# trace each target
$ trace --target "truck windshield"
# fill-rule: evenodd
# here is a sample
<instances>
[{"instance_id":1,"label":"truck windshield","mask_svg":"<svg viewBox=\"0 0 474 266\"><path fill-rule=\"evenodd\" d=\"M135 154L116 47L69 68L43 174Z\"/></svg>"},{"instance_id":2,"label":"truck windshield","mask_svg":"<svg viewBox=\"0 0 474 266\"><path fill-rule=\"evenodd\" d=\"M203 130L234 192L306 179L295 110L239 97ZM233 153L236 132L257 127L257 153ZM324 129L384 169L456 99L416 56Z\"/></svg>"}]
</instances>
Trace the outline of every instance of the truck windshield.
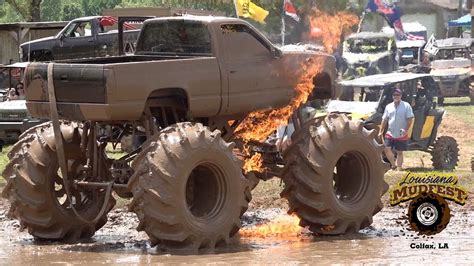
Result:
<instances>
[{"instance_id":1,"label":"truck windshield","mask_svg":"<svg viewBox=\"0 0 474 266\"><path fill-rule=\"evenodd\" d=\"M168 54L190 54L211 55L211 49L210 34L207 27L203 23L194 21L171 20L167 21L153 22L146 25L142 32L142 36L139 41L137 49L137 54L147 54L151 53Z\"/></svg>"},{"instance_id":2,"label":"truck windshield","mask_svg":"<svg viewBox=\"0 0 474 266\"><path fill-rule=\"evenodd\" d=\"M356 39L349 39L347 42L347 50L352 53L378 53L388 51L389 42L389 38L380 38L366 39L358 38Z\"/></svg>"}]
</instances>

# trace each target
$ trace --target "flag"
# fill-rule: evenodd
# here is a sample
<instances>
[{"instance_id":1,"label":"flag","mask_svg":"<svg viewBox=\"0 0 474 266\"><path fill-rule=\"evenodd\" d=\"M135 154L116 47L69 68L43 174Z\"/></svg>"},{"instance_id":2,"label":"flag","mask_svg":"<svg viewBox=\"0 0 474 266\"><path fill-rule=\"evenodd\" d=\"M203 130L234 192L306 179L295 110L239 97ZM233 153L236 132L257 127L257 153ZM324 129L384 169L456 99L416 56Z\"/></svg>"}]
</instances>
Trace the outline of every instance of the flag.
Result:
<instances>
[{"instance_id":1,"label":"flag","mask_svg":"<svg viewBox=\"0 0 474 266\"><path fill-rule=\"evenodd\" d=\"M422 36L418 36L410 33L406 33L405 36L407 40L423 40L423 41L426 39Z\"/></svg>"},{"instance_id":2,"label":"flag","mask_svg":"<svg viewBox=\"0 0 474 266\"><path fill-rule=\"evenodd\" d=\"M118 23L118 19L114 17L110 16L104 16L100 18L100 25L103 26L112 26ZM127 23L124 23L124 28L128 30L134 30L138 29L138 28L134 26Z\"/></svg>"},{"instance_id":3,"label":"flag","mask_svg":"<svg viewBox=\"0 0 474 266\"><path fill-rule=\"evenodd\" d=\"M384 4L383 0L369 0L368 4L366 9L370 12L376 12L385 15L391 14L393 12L391 8L385 3Z\"/></svg>"},{"instance_id":4,"label":"flag","mask_svg":"<svg viewBox=\"0 0 474 266\"><path fill-rule=\"evenodd\" d=\"M239 17L250 18L260 23L265 23L265 20L269 13L268 11L258 6L249 0L234 0L236 5L237 11L237 13Z\"/></svg>"},{"instance_id":5,"label":"flag","mask_svg":"<svg viewBox=\"0 0 474 266\"><path fill-rule=\"evenodd\" d=\"M300 22L300 18L297 13L297 11L295 7L291 1L292 0L284 0L284 9L285 15L289 16L290 17L296 21L296 22Z\"/></svg>"},{"instance_id":6,"label":"flag","mask_svg":"<svg viewBox=\"0 0 474 266\"><path fill-rule=\"evenodd\" d=\"M378 13L383 16L389 26L394 29L396 38L399 40L413 39L416 38L414 35L408 34L404 32L403 25L401 19L402 15L402 11L400 7L396 6L390 6L382 0L369 0L366 9L369 12L374 12Z\"/></svg>"}]
</instances>

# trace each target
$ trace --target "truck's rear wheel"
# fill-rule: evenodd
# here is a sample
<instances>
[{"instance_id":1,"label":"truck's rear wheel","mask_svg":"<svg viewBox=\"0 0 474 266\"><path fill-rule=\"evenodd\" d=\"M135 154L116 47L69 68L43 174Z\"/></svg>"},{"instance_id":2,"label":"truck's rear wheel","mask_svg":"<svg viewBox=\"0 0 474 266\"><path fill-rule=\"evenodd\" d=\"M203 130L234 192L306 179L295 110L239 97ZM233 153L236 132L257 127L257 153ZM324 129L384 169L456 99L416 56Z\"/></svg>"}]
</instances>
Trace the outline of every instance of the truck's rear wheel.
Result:
<instances>
[{"instance_id":1,"label":"truck's rear wheel","mask_svg":"<svg viewBox=\"0 0 474 266\"><path fill-rule=\"evenodd\" d=\"M308 121L304 126L293 135L293 145L284 155L287 162L283 178L285 186L282 196L288 199L290 207L289 213L296 213L301 220L301 226L308 226L312 232L322 234L340 234L348 232L355 232L370 225L375 214L382 209L381 196L388 190L388 185L383 179L385 171L388 169L387 164L382 161L382 145L375 140L377 134L375 130L368 131L360 121L351 121L345 116L332 116Z\"/></svg>"},{"instance_id":2,"label":"truck's rear wheel","mask_svg":"<svg viewBox=\"0 0 474 266\"><path fill-rule=\"evenodd\" d=\"M14 145L15 154L11 154L12 158L6 167L3 176L8 181L2 195L11 201L13 214L23 225L27 227L30 234L39 239L58 240L71 242L90 237L107 222L107 212L95 223L89 224L80 221L71 209L71 204L66 198L64 183L59 170L53 131L50 123L38 127L24 135L18 145ZM85 155L80 148L81 130L76 126L62 124L61 129L64 139L66 157L70 170L69 174L73 177L78 174L78 170L86 161ZM90 190L72 189L72 203L82 216L88 219L93 219L98 215L105 197L104 192L99 190ZM115 201L112 197L107 205L108 212L113 207Z\"/></svg>"},{"instance_id":3,"label":"truck's rear wheel","mask_svg":"<svg viewBox=\"0 0 474 266\"><path fill-rule=\"evenodd\" d=\"M206 247L213 248L221 242L228 243L231 237L237 233L240 227L240 217L246 210L251 197L248 182L243 175L241 168L242 164L233 153L233 145L226 143L220 136L219 131L212 132L200 124L184 123L178 123L162 131L156 136L143 145L143 149L132 164L135 173L130 180L129 187L134 196L129 209L136 213L140 222L137 230L143 230L149 235L152 245L159 245L164 248L188 248L197 249Z\"/></svg>"},{"instance_id":4,"label":"truck's rear wheel","mask_svg":"<svg viewBox=\"0 0 474 266\"><path fill-rule=\"evenodd\" d=\"M449 136L440 136L436 141L433 146L432 153L431 151L433 165L434 169L439 170L454 170L458 164L459 156L459 150L458 145L455 139Z\"/></svg>"}]
</instances>

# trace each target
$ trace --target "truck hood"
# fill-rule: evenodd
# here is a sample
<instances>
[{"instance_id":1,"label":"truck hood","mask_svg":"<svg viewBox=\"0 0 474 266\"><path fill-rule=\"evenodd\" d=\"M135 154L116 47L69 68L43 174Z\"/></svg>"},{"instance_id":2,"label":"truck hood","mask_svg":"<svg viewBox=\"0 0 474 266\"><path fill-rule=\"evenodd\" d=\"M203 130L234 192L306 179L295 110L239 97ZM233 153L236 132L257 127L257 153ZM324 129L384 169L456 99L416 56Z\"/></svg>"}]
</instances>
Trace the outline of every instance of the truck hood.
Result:
<instances>
[{"instance_id":1,"label":"truck hood","mask_svg":"<svg viewBox=\"0 0 474 266\"><path fill-rule=\"evenodd\" d=\"M391 56L389 52L377 53L373 54L363 53L356 53L344 52L343 55L344 60L349 64L353 64L361 62L375 62L387 56Z\"/></svg>"},{"instance_id":2,"label":"truck hood","mask_svg":"<svg viewBox=\"0 0 474 266\"><path fill-rule=\"evenodd\" d=\"M44 42L46 41L50 41L55 40L55 37L53 36L49 36L51 37L47 37L38 39L32 41L26 42L20 45L23 48L27 48L28 46Z\"/></svg>"},{"instance_id":3,"label":"truck hood","mask_svg":"<svg viewBox=\"0 0 474 266\"><path fill-rule=\"evenodd\" d=\"M11 100L13 101L8 101L0 102L0 113L2 110L7 111L17 111L24 110L26 113L27 109L26 104L26 100Z\"/></svg>"},{"instance_id":4,"label":"truck hood","mask_svg":"<svg viewBox=\"0 0 474 266\"><path fill-rule=\"evenodd\" d=\"M367 117L375 112L379 102L360 102L350 101L330 100L326 108L328 112L338 112L356 114L358 118Z\"/></svg>"}]
</instances>

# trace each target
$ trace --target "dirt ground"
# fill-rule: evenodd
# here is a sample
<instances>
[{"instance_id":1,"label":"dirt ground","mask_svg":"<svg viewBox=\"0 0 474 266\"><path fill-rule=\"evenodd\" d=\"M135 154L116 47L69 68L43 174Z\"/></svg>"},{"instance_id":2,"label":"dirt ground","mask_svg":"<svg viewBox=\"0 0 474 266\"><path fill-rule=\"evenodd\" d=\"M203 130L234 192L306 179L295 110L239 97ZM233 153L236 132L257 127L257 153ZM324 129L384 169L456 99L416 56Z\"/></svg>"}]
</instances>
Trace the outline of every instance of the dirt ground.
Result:
<instances>
[{"instance_id":1,"label":"dirt ground","mask_svg":"<svg viewBox=\"0 0 474 266\"><path fill-rule=\"evenodd\" d=\"M253 199L243 219L242 235L234 238L231 245L213 250L203 250L196 254L174 252L170 253L150 247L146 234L135 231L138 221L133 213L128 212L126 206L128 201L120 200L116 209L109 213L109 221L90 241L77 244L66 244L36 241L25 231L20 231L20 226L18 222L7 217L9 203L4 199L0 199L0 264L10 265L15 264L48 264L52 262L70 264L128 264L163 263L191 263L195 264L210 263L279 264L284 263L431 263L472 263L474 259L474 175L470 170L469 160L474 151L474 140L472 136L474 123L468 124L465 119L448 112L443 125L440 130L440 135L450 135L456 138L460 147L460 163L455 173L459 176L460 184L468 189L469 194L466 206L461 206L449 202L452 218L445 231L433 236L420 236L409 228L407 221L407 203L394 207L389 207L387 194L383 197L384 209L374 217L374 224L358 233L333 237L315 236L304 230L294 229L295 225L287 214L287 202L279 197L282 185L279 179L272 179L266 182L261 182L253 192ZM429 155L419 152L407 153L406 164L407 170L430 171L431 160ZM274 228L274 222L283 219L284 223L277 225L287 233L261 235L255 232L265 227ZM389 171L384 178L391 185L401 178L403 171Z\"/></svg>"},{"instance_id":2,"label":"dirt ground","mask_svg":"<svg viewBox=\"0 0 474 266\"><path fill-rule=\"evenodd\" d=\"M333 237L314 236L303 230L296 235L286 234L263 237L259 236L234 237L232 244L226 247L220 247L213 251L203 250L196 254L174 252L170 254L151 247L145 234L135 230L138 221L133 213L127 212L126 208L114 209L109 215L109 221L106 226L98 231L91 241L77 244L63 244L51 242L37 242L25 231L21 232L17 221L5 217L8 207L6 200L0 200L0 264L10 265L17 264L47 264L51 262L73 264L85 263L94 264L197 263L259 263L270 264L283 262L290 263L397 263L407 262L414 263L430 262L445 263L448 257L450 263L466 263L474 261L474 209L471 204L463 207L451 204L452 218L447 228L438 235L427 237L418 235L409 229L406 220L406 206L388 207L374 217L374 223L368 228L356 234ZM258 208L246 213L243 218L243 230L252 231L256 224L266 224L285 215L284 209L286 204L281 200L279 208ZM412 248L420 244L435 245L436 249L422 249ZM447 249L438 248L446 245Z\"/></svg>"}]
</instances>

